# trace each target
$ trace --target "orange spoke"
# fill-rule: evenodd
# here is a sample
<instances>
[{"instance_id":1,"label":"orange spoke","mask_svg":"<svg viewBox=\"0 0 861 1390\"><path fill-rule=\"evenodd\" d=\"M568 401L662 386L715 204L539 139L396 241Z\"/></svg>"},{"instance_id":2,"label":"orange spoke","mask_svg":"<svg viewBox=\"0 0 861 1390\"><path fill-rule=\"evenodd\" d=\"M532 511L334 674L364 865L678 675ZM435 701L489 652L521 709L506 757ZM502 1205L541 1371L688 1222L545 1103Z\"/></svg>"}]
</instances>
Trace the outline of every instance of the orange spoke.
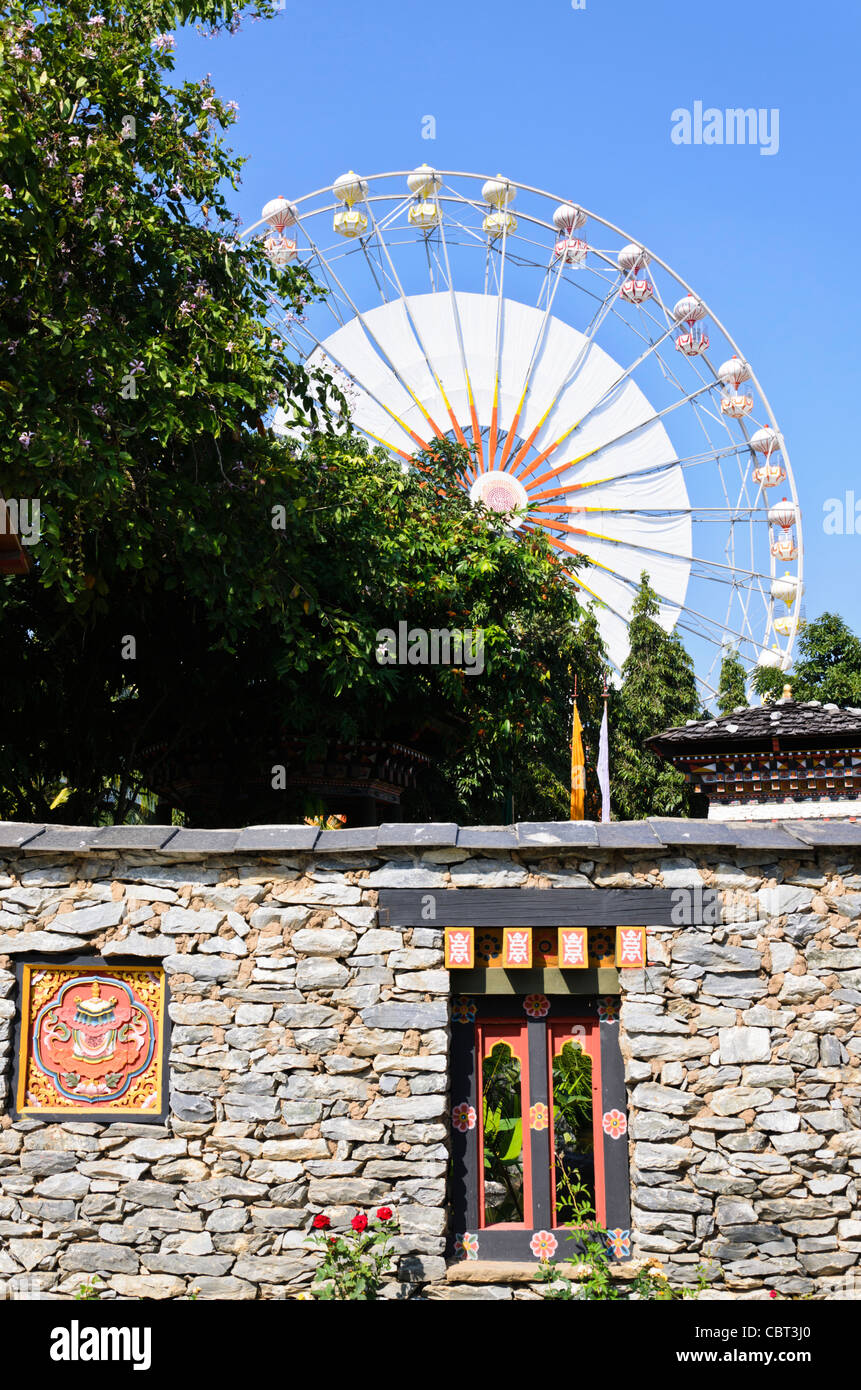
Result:
<instances>
[{"instance_id":1,"label":"orange spoke","mask_svg":"<svg viewBox=\"0 0 861 1390\"><path fill-rule=\"evenodd\" d=\"M494 397L492 410L490 431L488 449L488 471L493 470L497 444L498 424L498 377L494 390Z\"/></svg>"},{"instance_id":2,"label":"orange spoke","mask_svg":"<svg viewBox=\"0 0 861 1390\"><path fill-rule=\"evenodd\" d=\"M523 481L531 475L568 437L576 428L576 425L572 425L569 430L558 439L553 442L549 447L542 451L525 472L521 476L521 481ZM515 465L521 456L518 454L518 460L515 460ZM537 433L537 428L532 437Z\"/></svg>"},{"instance_id":3,"label":"orange spoke","mask_svg":"<svg viewBox=\"0 0 861 1390\"><path fill-rule=\"evenodd\" d=\"M550 481L559 476L568 469L573 467L584 461L599 451L600 446L583 455L567 461L532 480L529 485L529 491L545 482ZM594 486L601 482L611 481L611 479L604 479L600 480L593 480L587 483L571 484L571 490Z\"/></svg>"},{"instance_id":4,"label":"orange spoke","mask_svg":"<svg viewBox=\"0 0 861 1390\"><path fill-rule=\"evenodd\" d=\"M500 470L505 470L507 458L516 437L516 433L529 385L528 380L526 385L506 437L499 465Z\"/></svg>"}]
</instances>

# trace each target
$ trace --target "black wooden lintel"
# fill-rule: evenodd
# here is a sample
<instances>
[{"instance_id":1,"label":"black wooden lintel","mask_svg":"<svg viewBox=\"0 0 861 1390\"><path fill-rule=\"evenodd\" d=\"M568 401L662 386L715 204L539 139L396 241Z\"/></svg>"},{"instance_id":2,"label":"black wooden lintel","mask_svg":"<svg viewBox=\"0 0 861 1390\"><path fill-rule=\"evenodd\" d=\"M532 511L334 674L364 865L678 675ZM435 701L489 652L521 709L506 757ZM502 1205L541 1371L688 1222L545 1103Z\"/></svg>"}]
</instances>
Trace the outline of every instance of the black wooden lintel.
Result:
<instances>
[{"instance_id":1,"label":"black wooden lintel","mask_svg":"<svg viewBox=\"0 0 861 1390\"><path fill-rule=\"evenodd\" d=\"M693 890L643 889L542 889L530 888L468 889L380 889L379 910L388 912L388 921L393 926L533 926L537 927L580 926L652 925L663 926L692 924L702 920L702 893Z\"/></svg>"}]
</instances>

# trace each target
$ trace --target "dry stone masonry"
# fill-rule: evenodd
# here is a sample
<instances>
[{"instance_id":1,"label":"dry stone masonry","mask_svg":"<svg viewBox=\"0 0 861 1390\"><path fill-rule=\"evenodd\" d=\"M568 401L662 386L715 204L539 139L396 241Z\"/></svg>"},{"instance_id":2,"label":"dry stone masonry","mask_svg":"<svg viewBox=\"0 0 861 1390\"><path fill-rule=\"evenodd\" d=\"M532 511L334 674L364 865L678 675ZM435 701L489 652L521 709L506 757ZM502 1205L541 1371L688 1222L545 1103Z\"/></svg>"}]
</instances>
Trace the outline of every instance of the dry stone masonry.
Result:
<instances>
[{"instance_id":1,"label":"dry stone masonry","mask_svg":"<svg viewBox=\"0 0 861 1390\"><path fill-rule=\"evenodd\" d=\"M526 1275L482 1284L445 1266L449 1145L449 992L460 992L455 973L444 970L441 929L380 924L376 898L381 888L504 888L621 887L642 890L646 926L650 888L719 891L723 918L717 925L649 927L647 969L622 972L619 1036L626 1074L634 1257L658 1256L673 1281L695 1284L704 1271L714 1296L829 1295L851 1286L861 1254L861 844L833 828L829 843L805 843L783 828L778 846L735 843L692 845L684 823L659 822L648 847L613 848L590 826L591 840L573 840L569 825L480 831L427 826L319 833L307 827L237 831L81 830L0 825L0 1276L67 1297L97 1274L106 1293L121 1298L284 1298L306 1289L315 1267L307 1242L313 1213L324 1210L342 1227L358 1209L390 1205L400 1221L398 1273L386 1290L389 1297L519 1297ZM11 1080L18 956L69 954L164 966L170 990L169 1113L166 1123L12 1120Z\"/></svg>"}]
</instances>

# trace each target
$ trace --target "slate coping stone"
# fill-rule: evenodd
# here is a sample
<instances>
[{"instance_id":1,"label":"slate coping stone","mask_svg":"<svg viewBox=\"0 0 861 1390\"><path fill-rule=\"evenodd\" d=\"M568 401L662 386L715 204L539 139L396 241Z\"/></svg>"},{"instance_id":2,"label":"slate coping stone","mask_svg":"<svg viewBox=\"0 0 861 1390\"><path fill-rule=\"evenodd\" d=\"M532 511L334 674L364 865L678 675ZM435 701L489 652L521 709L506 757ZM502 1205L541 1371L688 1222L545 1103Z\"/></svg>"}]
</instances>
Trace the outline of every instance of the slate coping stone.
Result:
<instances>
[{"instance_id":1,"label":"slate coping stone","mask_svg":"<svg viewBox=\"0 0 861 1390\"><path fill-rule=\"evenodd\" d=\"M170 842L168 852L172 854L195 855L204 854L228 854L234 852L241 832L235 829L192 829L180 828Z\"/></svg>"},{"instance_id":2,"label":"slate coping stone","mask_svg":"<svg viewBox=\"0 0 861 1390\"><path fill-rule=\"evenodd\" d=\"M377 844L380 848L435 847L446 847L455 846L459 827L454 823L432 823L384 823L377 828Z\"/></svg>"},{"instance_id":3,"label":"slate coping stone","mask_svg":"<svg viewBox=\"0 0 861 1390\"><path fill-rule=\"evenodd\" d=\"M733 829L735 838L734 843L737 848L755 850L783 850L799 852L803 847L802 841L782 827L775 824L752 822L750 823L735 823Z\"/></svg>"},{"instance_id":4,"label":"slate coping stone","mask_svg":"<svg viewBox=\"0 0 861 1390\"><path fill-rule=\"evenodd\" d=\"M500 849L516 849L519 845L517 832L514 826L484 827L472 826L460 828L457 837L457 847L461 849L479 850Z\"/></svg>"},{"instance_id":5,"label":"slate coping stone","mask_svg":"<svg viewBox=\"0 0 861 1390\"><path fill-rule=\"evenodd\" d=\"M315 852L335 853L376 849L377 844L378 826L369 826L321 831L314 847Z\"/></svg>"},{"instance_id":6,"label":"slate coping stone","mask_svg":"<svg viewBox=\"0 0 861 1390\"><path fill-rule=\"evenodd\" d=\"M300 824L250 826L240 831L234 848L239 851L252 852L285 851L291 852L308 851L314 848L320 835L319 827Z\"/></svg>"},{"instance_id":7,"label":"slate coping stone","mask_svg":"<svg viewBox=\"0 0 861 1390\"><path fill-rule=\"evenodd\" d=\"M518 836L518 843L532 850L543 849L551 851L556 848L570 845L587 848L596 848L598 844L598 836L596 827L592 822L578 821L563 821L561 822L518 822L515 828Z\"/></svg>"},{"instance_id":8,"label":"slate coping stone","mask_svg":"<svg viewBox=\"0 0 861 1390\"><path fill-rule=\"evenodd\" d=\"M69 853L89 853L99 832L97 827L80 827L46 826L44 832L21 847L29 851L63 851Z\"/></svg>"},{"instance_id":9,"label":"slate coping stone","mask_svg":"<svg viewBox=\"0 0 861 1390\"><path fill-rule=\"evenodd\" d=\"M140 825L138 826L116 826L104 827L94 832L91 841L91 847L95 850L163 850L178 833L178 828L171 825Z\"/></svg>"},{"instance_id":10,"label":"slate coping stone","mask_svg":"<svg viewBox=\"0 0 861 1390\"><path fill-rule=\"evenodd\" d=\"M14 822L0 822L0 849L19 848L28 842L43 834L45 829L43 824L20 823Z\"/></svg>"},{"instance_id":11,"label":"slate coping stone","mask_svg":"<svg viewBox=\"0 0 861 1390\"><path fill-rule=\"evenodd\" d=\"M664 843L649 822L611 822L596 825L599 847L603 849L634 850L659 850L665 848Z\"/></svg>"},{"instance_id":12,"label":"slate coping stone","mask_svg":"<svg viewBox=\"0 0 861 1390\"><path fill-rule=\"evenodd\" d=\"M790 821L784 822L782 827L807 846L846 846L861 845L861 823L845 821L805 821L798 822ZM861 812L861 802L858 810Z\"/></svg>"},{"instance_id":13,"label":"slate coping stone","mask_svg":"<svg viewBox=\"0 0 861 1390\"><path fill-rule=\"evenodd\" d=\"M648 823L666 846L720 846L733 847L736 842L732 826L722 822L690 819L650 817Z\"/></svg>"}]
</instances>

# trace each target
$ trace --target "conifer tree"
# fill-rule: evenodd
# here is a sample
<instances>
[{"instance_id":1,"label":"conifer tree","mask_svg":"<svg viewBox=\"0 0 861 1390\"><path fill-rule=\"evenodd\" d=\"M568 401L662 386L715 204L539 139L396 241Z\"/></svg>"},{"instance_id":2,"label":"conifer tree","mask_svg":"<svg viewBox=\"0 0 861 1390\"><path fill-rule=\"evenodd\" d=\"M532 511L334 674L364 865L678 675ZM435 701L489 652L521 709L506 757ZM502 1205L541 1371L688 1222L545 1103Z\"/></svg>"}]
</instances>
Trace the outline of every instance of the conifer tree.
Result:
<instances>
[{"instance_id":1,"label":"conifer tree","mask_svg":"<svg viewBox=\"0 0 861 1390\"><path fill-rule=\"evenodd\" d=\"M721 668L717 701L718 710L722 716L728 714L739 707L748 705L745 670L736 653L732 652L724 658Z\"/></svg>"},{"instance_id":2,"label":"conifer tree","mask_svg":"<svg viewBox=\"0 0 861 1390\"><path fill-rule=\"evenodd\" d=\"M794 699L802 701L815 700L851 706L861 706L861 642L840 615L826 611L813 621L800 627L797 648L797 658L790 674L774 668L758 668L755 678L755 688L762 697L779 698L786 681L790 683Z\"/></svg>"},{"instance_id":3,"label":"conifer tree","mask_svg":"<svg viewBox=\"0 0 861 1390\"><path fill-rule=\"evenodd\" d=\"M683 775L643 746L647 736L699 716L702 707L696 688L693 663L676 632L668 634L657 621L659 602L645 571L633 606L629 632L630 651L622 667L622 686L616 698L611 761L611 785L613 812L620 819L641 819L650 815L684 816L691 813L693 797Z\"/></svg>"}]
</instances>

